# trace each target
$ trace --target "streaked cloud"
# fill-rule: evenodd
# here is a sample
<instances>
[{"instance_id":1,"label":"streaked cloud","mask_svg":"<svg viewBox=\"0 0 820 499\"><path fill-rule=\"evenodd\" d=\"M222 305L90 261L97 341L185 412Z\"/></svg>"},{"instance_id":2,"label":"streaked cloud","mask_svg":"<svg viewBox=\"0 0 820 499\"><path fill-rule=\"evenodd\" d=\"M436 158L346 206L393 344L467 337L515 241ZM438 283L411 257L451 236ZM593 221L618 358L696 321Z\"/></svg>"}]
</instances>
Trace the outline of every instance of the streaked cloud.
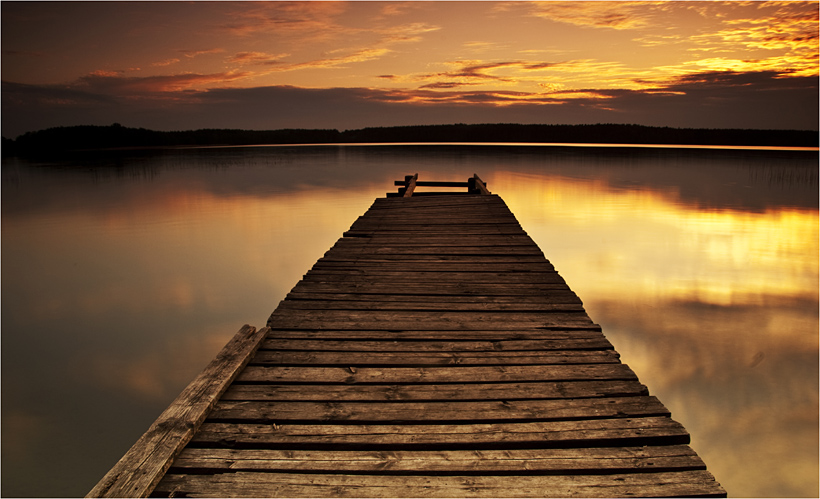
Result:
<instances>
[{"instance_id":1,"label":"streaked cloud","mask_svg":"<svg viewBox=\"0 0 820 499\"><path fill-rule=\"evenodd\" d=\"M91 71L90 76L95 77L117 77L121 75L123 71L101 70L96 70L92 72Z\"/></svg>"},{"instance_id":2,"label":"streaked cloud","mask_svg":"<svg viewBox=\"0 0 820 499\"><path fill-rule=\"evenodd\" d=\"M176 58L171 58L161 61L152 63L152 66L156 66L160 67L169 66L180 62L180 59Z\"/></svg>"},{"instance_id":3,"label":"streaked cloud","mask_svg":"<svg viewBox=\"0 0 820 499\"><path fill-rule=\"evenodd\" d=\"M193 58L202 55L208 55L221 53L225 52L225 49L217 48L213 48L211 49L194 50L180 49L179 52L183 54L189 58Z\"/></svg>"},{"instance_id":4,"label":"streaked cloud","mask_svg":"<svg viewBox=\"0 0 820 499\"><path fill-rule=\"evenodd\" d=\"M261 2L239 3L227 13L229 20L219 26L233 35L246 36L262 32L270 32L291 34L295 33L310 34L323 38L333 36L344 30L343 26L334 20L348 8L344 2L285 2Z\"/></svg>"},{"instance_id":5,"label":"streaked cloud","mask_svg":"<svg viewBox=\"0 0 820 499\"><path fill-rule=\"evenodd\" d=\"M422 40L421 35L440 30L440 26L427 23L410 23L376 30L374 30L382 36L382 43L413 42L418 42Z\"/></svg>"},{"instance_id":6,"label":"streaked cloud","mask_svg":"<svg viewBox=\"0 0 820 499\"><path fill-rule=\"evenodd\" d=\"M390 49L384 48L371 48L357 50L349 54L337 57L313 60L300 63L282 64L271 70L276 72L293 71L307 69L330 68L340 67L348 64L368 61L377 59L390 52Z\"/></svg>"},{"instance_id":7,"label":"streaked cloud","mask_svg":"<svg viewBox=\"0 0 820 499\"><path fill-rule=\"evenodd\" d=\"M613 29L618 30L629 30L642 28L652 25L656 19L656 13L665 9L669 6L669 2L631 1L616 2L604 1L588 1L580 2L564 1L562 2L533 2L527 5L530 15L547 20L588 27Z\"/></svg>"},{"instance_id":8,"label":"streaked cloud","mask_svg":"<svg viewBox=\"0 0 820 499\"><path fill-rule=\"evenodd\" d=\"M381 5L380 13L382 17L390 17L403 15L418 7L417 2L413 1L398 1L394 2L386 2Z\"/></svg>"},{"instance_id":9,"label":"streaked cloud","mask_svg":"<svg viewBox=\"0 0 820 499\"><path fill-rule=\"evenodd\" d=\"M226 62L238 64L255 64L268 65L281 63L281 59L291 55L286 53L276 54L270 54L262 52L240 52L229 58Z\"/></svg>"},{"instance_id":10,"label":"streaked cloud","mask_svg":"<svg viewBox=\"0 0 820 499\"><path fill-rule=\"evenodd\" d=\"M480 61L454 61L447 64L456 68L451 70L435 73L403 76L402 81L416 81L425 82L418 88L456 88L460 86L490 85L510 87L517 86L527 91L547 85L559 85L563 88L587 88L591 86L599 86L607 88L636 88L635 79L649 73L640 71L630 71L621 64L587 59L554 62L527 60L490 62Z\"/></svg>"},{"instance_id":11,"label":"streaked cloud","mask_svg":"<svg viewBox=\"0 0 820 499\"><path fill-rule=\"evenodd\" d=\"M688 41L695 45L689 51L697 53L734 54L740 49L751 57L738 58L726 57L723 60L734 61L729 69L738 69L742 66L746 69L756 68L760 70L782 70L784 74L806 76L818 74L818 17L817 3L813 9L806 9L804 4L784 2L766 4L778 6L777 10L766 16L751 18L730 19L723 21L722 29L691 36ZM700 65L718 69L720 65L720 58L705 58L700 61Z\"/></svg>"},{"instance_id":12,"label":"streaked cloud","mask_svg":"<svg viewBox=\"0 0 820 499\"><path fill-rule=\"evenodd\" d=\"M126 77L117 73L97 71L81 78L69 85L62 86L62 88L84 90L91 93L114 96L120 98L144 98L148 97L169 99L184 97L175 93L195 89L201 89L211 85L223 85L251 76L250 72L232 71L209 74L184 73L164 76Z\"/></svg>"}]
</instances>

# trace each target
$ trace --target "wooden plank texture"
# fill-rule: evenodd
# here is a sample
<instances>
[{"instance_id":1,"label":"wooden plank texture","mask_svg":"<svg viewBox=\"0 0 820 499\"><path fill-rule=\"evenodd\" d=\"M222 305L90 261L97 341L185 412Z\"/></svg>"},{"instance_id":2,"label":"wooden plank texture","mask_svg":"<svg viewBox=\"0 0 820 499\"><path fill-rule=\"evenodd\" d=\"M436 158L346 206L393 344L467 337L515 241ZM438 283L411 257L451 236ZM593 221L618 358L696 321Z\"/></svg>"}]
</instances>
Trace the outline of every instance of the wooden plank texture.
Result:
<instances>
[{"instance_id":1,"label":"wooden plank texture","mask_svg":"<svg viewBox=\"0 0 820 499\"><path fill-rule=\"evenodd\" d=\"M208 407L207 416L152 490L153 496L225 497L512 497L721 496L727 495L689 445L689 434L625 364L574 293L497 195L492 195L478 176L469 180L470 194L421 196L431 184L413 176L397 182L401 192L377 200L307 272L269 317L265 336L228 387Z\"/></svg>"},{"instance_id":2,"label":"wooden plank texture","mask_svg":"<svg viewBox=\"0 0 820 499\"><path fill-rule=\"evenodd\" d=\"M282 471L343 472L365 471L375 474L381 473L456 472L467 475L503 472L512 473L530 472L543 473L579 474L606 470L611 472L626 473L637 468L647 472L706 469L703 462L686 444L665 446L531 449L440 450L402 450L390 452L375 451L244 449L213 449L187 448L173 464L178 471L191 470L220 470L227 464L229 469L235 471L266 470Z\"/></svg>"},{"instance_id":3,"label":"wooden plank texture","mask_svg":"<svg viewBox=\"0 0 820 499\"><path fill-rule=\"evenodd\" d=\"M594 380L592 381L563 381L512 383L434 384L404 385L399 384L385 385L365 385L311 384L308 388L299 384L233 384L223 396L222 400L303 401L403 401L468 400L502 400L588 398L636 396L648 394L647 388L636 380Z\"/></svg>"},{"instance_id":4,"label":"wooden plank texture","mask_svg":"<svg viewBox=\"0 0 820 499\"><path fill-rule=\"evenodd\" d=\"M160 486L170 497L184 492L186 497L393 497L578 497L705 497L722 496L724 492L707 470L694 470L660 473L642 473L566 475L479 476L329 474L301 473L242 472L205 475L170 475Z\"/></svg>"},{"instance_id":5,"label":"wooden plank texture","mask_svg":"<svg viewBox=\"0 0 820 499\"><path fill-rule=\"evenodd\" d=\"M681 445L689 442L689 435L680 424L667 417L648 416L643 417L569 421L468 423L382 424L309 424L291 423L283 424L206 422L193 440L196 448L220 448L349 449L420 449L424 450L489 449L544 449L571 448L588 449L604 447L615 448L639 444L655 448L662 441Z\"/></svg>"}]
</instances>

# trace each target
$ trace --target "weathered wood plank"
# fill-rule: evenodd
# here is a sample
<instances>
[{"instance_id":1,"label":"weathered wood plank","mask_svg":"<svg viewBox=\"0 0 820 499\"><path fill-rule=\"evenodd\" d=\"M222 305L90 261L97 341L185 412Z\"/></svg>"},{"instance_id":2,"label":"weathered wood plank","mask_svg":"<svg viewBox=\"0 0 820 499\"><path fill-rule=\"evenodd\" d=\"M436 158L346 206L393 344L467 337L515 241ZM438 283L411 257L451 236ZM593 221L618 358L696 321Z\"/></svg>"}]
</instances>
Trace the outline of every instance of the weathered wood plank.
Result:
<instances>
[{"instance_id":1,"label":"weathered wood plank","mask_svg":"<svg viewBox=\"0 0 820 499\"><path fill-rule=\"evenodd\" d=\"M397 294L364 292L356 293L345 293L337 290L331 292L325 291L313 291L309 292L293 291L286 296L286 300L306 300L353 302L397 302L409 304L472 304L483 307L495 306L506 307L514 305L532 306L542 304L567 303L581 303L580 299L574 292L564 289L551 290L535 295L519 295L515 296L507 295L428 295L421 292L414 294L395 293Z\"/></svg>"},{"instance_id":2,"label":"weathered wood plank","mask_svg":"<svg viewBox=\"0 0 820 499\"><path fill-rule=\"evenodd\" d=\"M553 421L437 424L433 422L422 424L276 424L205 422L195 437L196 446L203 447L268 448L379 449L391 448L399 449L504 449L523 448L546 449L641 445L646 441L664 442L668 445L680 445L689 443L689 436L683 426L666 416L647 416L632 418L626 417L573 421Z\"/></svg>"},{"instance_id":3,"label":"weathered wood plank","mask_svg":"<svg viewBox=\"0 0 820 499\"><path fill-rule=\"evenodd\" d=\"M625 417L670 416L669 412L655 397L649 396L554 400L448 401L435 401L413 402L408 401L368 402L347 401L343 402L310 402L304 401L282 402L252 401L219 401L207 417L211 421L227 420L232 421L245 420L251 422L269 421L278 424L288 422L324 422L343 421L347 424L354 423L408 423L454 421L491 422L568 420Z\"/></svg>"},{"instance_id":4,"label":"weathered wood plank","mask_svg":"<svg viewBox=\"0 0 820 499\"><path fill-rule=\"evenodd\" d=\"M236 377L260 344L267 332L266 328L259 329L246 325L238 332L216 357L185 389L151 426L146 432L88 494L88 497L145 497L152 491L170 465L173 459L188 442L228 386Z\"/></svg>"},{"instance_id":5,"label":"weathered wood plank","mask_svg":"<svg viewBox=\"0 0 820 499\"><path fill-rule=\"evenodd\" d=\"M501 209L507 207L498 195L482 196L471 195L465 196L442 196L414 198L398 203L391 199L385 198L379 198L375 199L371 206L371 210L384 210L435 209L445 207L451 207L457 210L462 210L469 207L475 209Z\"/></svg>"},{"instance_id":6,"label":"weathered wood plank","mask_svg":"<svg viewBox=\"0 0 820 499\"><path fill-rule=\"evenodd\" d=\"M559 365L582 364L608 364L620 362L618 354L611 350L603 351L570 351L526 352L418 352L295 352L258 351L250 363L257 365L280 365L299 366L303 365L380 366L429 366L446 365L463 366L492 365Z\"/></svg>"},{"instance_id":7,"label":"weathered wood plank","mask_svg":"<svg viewBox=\"0 0 820 499\"><path fill-rule=\"evenodd\" d=\"M579 329L587 329L598 327L587 318L569 316L565 313L561 314L556 313L555 317L539 322L513 322L502 324L496 322L504 318L497 318L495 322L483 322L479 320L470 322L464 321L439 321L433 320L421 322L374 321L360 320L342 321L301 319L301 318L284 319L277 317L269 320L268 325L271 329L299 329L320 331L324 330L335 331L349 330L356 331L362 330L405 331L442 331L447 333L459 331L469 332L478 329L490 331L494 328L501 331L531 330L539 327L561 329L569 329L575 327ZM524 338L511 333L510 338ZM333 337L329 335L320 337Z\"/></svg>"},{"instance_id":8,"label":"weathered wood plank","mask_svg":"<svg viewBox=\"0 0 820 499\"><path fill-rule=\"evenodd\" d=\"M485 272L497 273L502 272L516 272L535 273L554 272L553 267L547 263L539 264L532 262L527 263L515 262L474 263L434 262L405 262L401 263L370 261L348 261L325 261L319 262L310 270L312 274L328 271L336 273L345 272L359 273L368 272L381 275L394 272L436 272L440 271L455 272L468 272L472 273Z\"/></svg>"},{"instance_id":9,"label":"weathered wood plank","mask_svg":"<svg viewBox=\"0 0 820 499\"><path fill-rule=\"evenodd\" d=\"M644 473L601 475L545 475L500 477L496 476L397 476L325 474L267 473L241 472L210 475L170 475L163 483L164 491L189 497L211 497L215 495L227 497L253 496L258 497L611 497L634 496L659 497L688 497L721 496L722 490L708 471L695 470L663 473Z\"/></svg>"},{"instance_id":10,"label":"weathered wood plank","mask_svg":"<svg viewBox=\"0 0 820 499\"><path fill-rule=\"evenodd\" d=\"M600 326L596 325L573 328L562 327L553 329L532 327L513 329L480 330L476 329L467 330L459 329L414 329L407 330L393 329L392 324L390 329L304 329L271 327L271 338L292 339L325 339L342 340L407 341L411 340L428 341L435 341L445 337L454 340L477 340L496 341L519 340L545 340L595 338L602 338Z\"/></svg>"},{"instance_id":11,"label":"weathered wood plank","mask_svg":"<svg viewBox=\"0 0 820 499\"><path fill-rule=\"evenodd\" d=\"M417 181L416 184L418 186L424 186L447 187L467 187L469 184L466 182L437 181L436 181ZM405 185L406 181L395 181L393 185L400 186ZM417 173L416 176L417 179Z\"/></svg>"},{"instance_id":12,"label":"weathered wood plank","mask_svg":"<svg viewBox=\"0 0 820 499\"><path fill-rule=\"evenodd\" d=\"M354 223L383 223L388 224L405 220L415 224L438 225L445 223L450 223L457 225L475 223L475 210L457 212L451 209L437 211L431 210L421 213L415 210L399 212L369 213L356 219ZM481 210L480 220L492 224L498 223L517 224L519 223L511 213L500 210Z\"/></svg>"},{"instance_id":13,"label":"weathered wood plank","mask_svg":"<svg viewBox=\"0 0 820 499\"><path fill-rule=\"evenodd\" d=\"M540 266L552 266L544 257L531 251L512 251L505 253L488 249L480 253L461 252L458 248L454 247L449 251L438 251L424 247L415 246L408 251L378 251L332 250L316 262L324 264L339 262L355 262L363 264L396 264L445 263L452 264L457 263L479 265L477 264L489 265L506 263L511 264L531 263Z\"/></svg>"},{"instance_id":14,"label":"weathered wood plank","mask_svg":"<svg viewBox=\"0 0 820 499\"><path fill-rule=\"evenodd\" d=\"M463 229L460 233L475 235L525 235L524 230L513 225L505 226L491 225L493 226L480 226ZM389 229L381 227L358 227L355 229L351 229L343 233L343 237L371 237L376 233L381 233L397 235L406 234L408 229L393 228ZM453 233L452 228L447 226L416 226L413 230L424 230L430 233L449 234Z\"/></svg>"},{"instance_id":15,"label":"weathered wood plank","mask_svg":"<svg viewBox=\"0 0 820 499\"><path fill-rule=\"evenodd\" d=\"M509 330L545 326L563 327L574 326L593 326L592 322L584 312L517 312L503 313L481 312L395 312L315 310L309 314L299 314L277 309L268 320L269 327L312 329L357 329L421 330L480 329L504 329Z\"/></svg>"},{"instance_id":16,"label":"weathered wood plank","mask_svg":"<svg viewBox=\"0 0 820 499\"><path fill-rule=\"evenodd\" d=\"M363 269L359 270L316 270L312 269L302 279L306 281L327 282L349 281L353 276L363 281L369 280L374 283L433 283L437 281L444 283L463 283L467 285L484 282L500 284L566 284L563 279L557 272L539 272L535 273L523 272L444 272L384 271Z\"/></svg>"},{"instance_id":17,"label":"weathered wood plank","mask_svg":"<svg viewBox=\"0 0 820 499\"><path fill-rule=\"evenodd\" d=\"M522 269L525 263L533 270L544 270L545 267L554 272L554 267L543 256L531 251L511 251L507 253L489 250L479 253L461 252L457 250L446 252L439 252L423 247L404 252L397 251L381 252L329 251L315 263L323 265L346 263L352 262L365 265L377 264L391 267L402 267L411 269L419 265L468 265L477 266L508 265L517 266Z\"/></svg>"},{"instance_id":18,"label":"weathered wood plank","mask_svg":"<svg viewBox=\"0 0 820 499\"><path fill-rule=\"evenodd\" d=\"M454 200L453 198L441 196L443 197L425 198L413 198L406 202L421 205L448 204L454 204L458 205L458 199ZM465 199L472 203L481 204L487 204L491 203L496 204L501 200L497 195L484 196L474 195L472 196L465 196ZM381 205L391 207L400 206L402 205L389 203L391 200L383 198L377 198L374 202L374 206Z\"/></svg>"},{"instance_id":19,"label":"weathered wood plank","mask_svg":"<svg viewBox=\"0 0 820 499\"><path fill-rule=\"evenodd\" d=\"M254 384L246 385L234 383L223 395L222 400L304 401L392 401L478 400L555 399L615 397L648 395L647 388L636 380L606 380L602 381L576 381L509 383L419 385L320 385Z\"/></svg>"},{"instance_id":20,"label":"weathered wood plank","mask_svg":"<svg viewBox=\"0 0 820 499\"><path fill-rule=\"evenodd\" d=\"M369 237L342 237L331 248L350 249L358 247L363 249L372 248L383 245L399 248L426 247L434 246L439 248L456 247L495 248L505 248L532 247L534 243L527 234L507 235L487 235L483 236L464 234L431 234L417 233L410 239L394 234L380 234L376 233Z\"/></svg>"},{"instance_id":21,"label":"weathered wood plank","mask_svg":"<svg viewBox=\"0 0 820 499\"><path fill-rule=\"evenodd\" d=\"M359 232L376 232L374 231L386 232L407 233L411 231L423 231L433 233L446 233L451 234L455 232L451 224L409 224L402 226L388 226L383 224L373 223L361 223L352 225L348 232L354 233ZM501 224L500 223L476 226L467 226L461 227L455 233L476 234L526 234L517 223Z\"/></svg>"},{"instance_id":22,"label":"weathered wood plank","mask_svg":"<svg viewBox=\"0 0 820 499\"><path fill-rule=\"evenodd\" d=\"M470 258L466 256L448 255L442 257L435 255L408 256L396 255L376 255L371 257L359 256L324 257L315 264L314 268L327 267L378 267L385 270L397 271L437 271L441 270L450 272L481 271L494 271L539 272L555 272L554 267L547 261L539 257L530 256L492 257L483 257ZM485 261L476 261L481 258Z\"/></svg>"},{"instance_id":23,"label":"weathered wood plank","mask_svg":"<svg viewBox=\"0 0 820 499\"><path fill-rule=\"evenodd\" d=\"M474 176L468 180L468 186L469 192L484 195L491 195L491 192L488 190L487 185L476 173Z\"/></svg>"},{"instance_id":24,"label":"weathered wood plank","mask_svg":"<svg viewBox=\"0 0 820 499\"><path fill-rule=\"evenodd\" d=\"M184 450L174 463L174 472L185 473L187 469L204 471L213 470L249 471L254 470L337 473L342 472L366 472L372 474L431 474L450 473L467 474L520 473L583 474L592 472L627 473L636 471L651 472L706 469L703 461L685 444L657 447L607 447L603 448L475 450L438 450L434 451L400 450L388 452L372 451L245 449L193 448Z\"/></svg>"},{"instance_id":25,"label":"weathered wood plank","mask_svg":"<svg viewBox=\"0 0 820 499\"><path fill-rule=\"evenodd\" d=\"M443 255L454 253L464 255L459 250L466 248L472 248L476 251L470 254L477 256L484 254L496 254L507 255L522 252L526 257L530 251L537 257L533 248L533 243L529 236L519 235L515 236L505 235L500 236L478 235L474 236L441 234L415 237L411 239L403 239L399 236L375 235L368 237L344 237L338 240L326 253L338 251L352 252L359 250L365 255L376 254L402 254L412 251L423 255L428 252ZM392 248L389 250L381 250L382 246ZM547 258L541 253L540 258Z\"/></svg>"},{"instance_id":26,"label":"weathered wood plank","mask_svg":"<svg viewBox=\"0 0 820 499\"><path fill-rule=\"evenodd\" d=\"M515 352L562 350L613 350L612 344L599 333L592 337L579 338L563 336L559 339L535 340L501 340L497 341L455 340L456 339L419 341L409 340L402 341L390 340L375 341L369 340L320 340L303 338L293 339L286 339L269 336L262 344L261 350L293 351L378 352Z\"/></svg>"},{"instance_id":27,"label":"weathered wood plank","mask_svg":"<svg viewBox=\"0 0 820 499\"><path fill-rule=\"evenodd\" d=\"M423 302L407 301L374 302L357 300L357 301L323 300L317 299L305 300L286 299L279 304L279 310L300 310L304 311L323 310L365 311L395 311L399 312L436 311L474 311L479 312L488 311L527 312L556 312L565 311L584 312L583 305L574 300L559 301L552 303L540 303L536 304L518 303L466 303L448 302L444 303L432 301Z\"/></svg>"},{"instance_id":28,"label":"weathered wood plank","mask_svg":"<svg viewBox=\"0 0 820 499\"><path fill-rule=\"evenodd\" d=\"M303 281L297 283L292 291L297 292L361 293L380 294L438 296L452 295L457 296L540 296L558 291L572 292L564 281L557 281L549 283L529 283L525 285L507 284L490 281L484 282L465 282L451 283L439 281L415 282L405 282L400 286L390 282L355 282L340 280L325 282L317 280Z\"/></svg>"},{"instance_id":29,"label":"weathered wood plank","mask_svg":"<svg viewBox=\"0 0 820 499\"><path fill-rule=\"evenodd\" d=\"M416 184L418 177L418 172L412 176L405 176L405 187L403 191L399 191L402 197L408 198L412 196L417 184Z\"/></svg>"},{"instance_id":30,"label":"weathered wood plank","mask_svg":"<svg viewBox=\"0 0 820 499\"><path fill-rule=\"evenodd\" d=\"M437 312L433 314L415 311L345 310L318 310L305 314L298 311L280 309L271 315L278 318L296 321L306 321L326 320L331 321L340 320L382 322L393 322L416 321L420 322L495 323L501 321L512 323L537 323L564 318L568 320L583 319L588 320L586 313L574 307L571 311L522 311L518 312L488 311L477 312L452 310Z\"/></svg>"},{"instance_id":31,"label":"weathered wood plank","mask_svg":"<svg viewBox=\"0 0 820 499\"><path fill-rule=\"evenodd\" d=\"M475 383L603 380L637 380L635 373L626 364L603 364L597 365L508 366L458 366L355 368L329 367L247 366L236 380L247 383L257 382L280 383L377 383L381 384L418 383L438 384L443 383Z\"/></svg>"},{"instance_id":32,"label":"weathered wood plank","mask_svg":"<svg viewBox=\"0 0 820 499\"><path fill-rule=\"evenodd\" d=\"M412 219L407 217L397 217L393 219L386 219L378 220L373 218L359 219L350 226L350 231L366 230L383 231L387 232L404 230L404 232L413 231L424 231L429 233L464 234L473 234L483 231L496 232L501 231L516 234L522 234L526 233L517 221L511 217L481 217L483 227L474 226L477 218L471 217L460 218L440 216L436 217L428 217Z\"/></svg>"},{"instance_id":33,"label":"weathered wood plank","mask_svg":"<svg viewBox=\"0 0 820 499\"><path fill-rule=\"evenodd\" d=\"M341 254L370 256L375 255L435 255L446 256L451 255L464 258L471 257L480 258L485 256L500 257L534 257L541 260L547 260L541 251L531 243L527 244L507 245L474 245L460 237L457 245L454 238L452 244L446 245L433 241L429 242L416 238L407 240L401 243L397 240L386 241L370 238L343 238L325 252L326 255Z\"/></svg>"}]
</instances>

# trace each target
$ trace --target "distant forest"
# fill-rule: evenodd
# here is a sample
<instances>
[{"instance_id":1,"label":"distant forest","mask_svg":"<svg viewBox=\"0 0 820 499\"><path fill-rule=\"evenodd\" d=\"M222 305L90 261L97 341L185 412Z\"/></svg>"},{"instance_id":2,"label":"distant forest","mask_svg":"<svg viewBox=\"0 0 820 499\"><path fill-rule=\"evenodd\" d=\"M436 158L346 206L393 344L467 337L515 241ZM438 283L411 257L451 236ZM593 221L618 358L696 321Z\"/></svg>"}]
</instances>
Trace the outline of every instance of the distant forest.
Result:
<instances>
[{"instance_id":1,"label":"distant forest","mask_svg":"<svg viewBox=\"0 0 820 499\"><path fill-rule=\"evenodd\" d=\"M818 132L801 130L709 129L689 129L616 124L574 125L468 124L384 127L342 131L317 129L285 129L265 131L229 129L206 129L186 131L157 131L140 128L129 128L116 123L110 126L79 126L51 128L22 135L14 139L2 138L2 155L50 155L69 151L130 148L224 145L365 143L408 142L475 142L588 143L637 144L789 146L818 147Z\"/></svg>"}]
</instances>

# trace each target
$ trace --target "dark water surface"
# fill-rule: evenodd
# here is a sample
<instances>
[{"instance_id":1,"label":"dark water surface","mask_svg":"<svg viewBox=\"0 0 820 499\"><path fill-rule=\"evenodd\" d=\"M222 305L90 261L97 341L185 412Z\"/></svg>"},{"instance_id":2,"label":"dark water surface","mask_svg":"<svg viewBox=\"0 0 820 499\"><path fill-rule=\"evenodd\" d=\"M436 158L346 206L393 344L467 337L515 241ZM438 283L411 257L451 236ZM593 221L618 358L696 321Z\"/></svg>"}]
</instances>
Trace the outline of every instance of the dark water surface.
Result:
<instances>
[{"instance_id":1,"label":"dark water surface","mask_svg":"<svg viewBox=\"0 0 820 499\"><path fill-rule=\"evenodd\" d=\"M692 445L731 496L818 496L818 182L816 153L775 151L729 151L427 146L383 147L334 146L206 149L100 154L45 164L4 158L2 168L2 496L82 496L94 485L244 323L261 327L282 297L375 199L394 189L392 181L417 172L422 180L463 180L477 172L506 203L569 284L628 364L692 435Z\"/></svg>"}]
</instances>

